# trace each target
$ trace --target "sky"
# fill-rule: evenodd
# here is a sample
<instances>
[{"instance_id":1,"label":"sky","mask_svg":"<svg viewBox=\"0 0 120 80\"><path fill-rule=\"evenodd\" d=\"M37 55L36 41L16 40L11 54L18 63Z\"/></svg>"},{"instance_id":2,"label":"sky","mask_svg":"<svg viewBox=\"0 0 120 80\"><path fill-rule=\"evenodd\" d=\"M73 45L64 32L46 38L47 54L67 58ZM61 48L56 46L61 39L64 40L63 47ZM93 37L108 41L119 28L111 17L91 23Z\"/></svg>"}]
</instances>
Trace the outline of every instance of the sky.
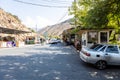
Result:
<instances>
[{"instance_id":1,"label":"sky","mask_svg":"<svg viewBox=\"0 0 120 80\"><path fill-rule=\"evenodd\" d=\"M36 30L40 29L47 26L56 24L68 19L72 17L72 16L67 15L69 14L68 10L68 6L72 6L71 5L74 0L0 0L0 8L1 8L7 12L12 13L14 15L18 16L19 18L22 22L22 23L28 27L32 28Z\"/></svg>"}]
</instances>

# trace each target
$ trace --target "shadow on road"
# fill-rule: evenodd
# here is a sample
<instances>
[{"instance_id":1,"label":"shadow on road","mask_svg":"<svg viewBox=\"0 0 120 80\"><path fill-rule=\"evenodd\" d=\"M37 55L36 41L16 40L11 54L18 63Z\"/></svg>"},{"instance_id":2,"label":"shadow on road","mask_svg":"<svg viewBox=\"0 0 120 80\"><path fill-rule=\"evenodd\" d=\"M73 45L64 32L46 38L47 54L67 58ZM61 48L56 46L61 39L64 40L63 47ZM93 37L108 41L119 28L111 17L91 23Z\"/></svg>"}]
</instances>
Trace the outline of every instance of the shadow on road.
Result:
<instances>
[{"instance_id":1,"label":"shadow on road","mask_svg":"<svg viewBox=\"0 0 120 80\"><path fill-rule=\"evenodd\" d=\"M71 47L69 46L64 46L62 45L58 47L57 45L57 47L54 45L50 45L53 47L49 48L47 47L41 48L43 47L34 47L30 49L32 49L38 52L34 52L28 51L24 53L27 54L31 54L28 56L6 56L0 57L0 79L3 80L97 80L104 80L108 79L116 80L120 80L120 68L115 66L113 67L108 67L108 69L104 70L98 70L96 69L91 65L86 64L82 62L79 58L78 54L74 53L76 51L71 50Z\"/></svg>"},{"instance_id":2,"label":"shadow on road","mask_svg":"<svg viewBox=\"0 0 120 80\"><path fill-rule=\"evenodd\" d=\"M78 74L78 69L79 63L77 66L76 64L77 62L73 60L72 61L70 57L76 57L75 55L71 54L70 55L66 54L40 54L38 55L34 55L26 57L14 56L0 57L0 76L1 80L59 80L57 79L64 80L72 80L72 75L76 76L80 74L75 75L77 71ZM73 64L70 64L71 63ZM69 73L71 74L68 74Z\"/></svg>"}]
</instances>

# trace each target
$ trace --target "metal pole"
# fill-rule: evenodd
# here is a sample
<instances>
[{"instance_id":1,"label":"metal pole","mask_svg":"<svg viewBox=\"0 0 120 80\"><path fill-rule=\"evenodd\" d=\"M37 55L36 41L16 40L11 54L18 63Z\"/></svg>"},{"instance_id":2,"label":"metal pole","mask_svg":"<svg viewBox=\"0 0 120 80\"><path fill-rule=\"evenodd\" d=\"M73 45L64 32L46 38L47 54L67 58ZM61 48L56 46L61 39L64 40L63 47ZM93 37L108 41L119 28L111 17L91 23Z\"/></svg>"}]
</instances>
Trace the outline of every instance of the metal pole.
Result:
<instances>
[{"instance_id":1,"label":"metal pole","mask_svg":"<svg viewBox=\"0 0 120 80\"><path fill-rule=\"evenodd\" d=\"M37 24L36 26L36 34L37 32Z\"/></svg>"},{"instance_id":2,"label":"metal pole","mask_svg":"<svg viewBox=\"0 0 120 80\"><path fill-rule=\"evenodd\" d=\"M76 13L76 8L77 8L76 4L76 0L74 0L75 6L75 29L77 25L76 16L77 18Z\"/></svg>"},{"instance_id":3,"label":"metal pole","mask_svg":"<svg viewBox=\"0 0 120 80\"><path fill-rule=\"evenodd\" d=\"M2 28L0 31L1 36L0 34L2 40L0 41L3 41L3 39Z\"/></svg>"},{"instance_id":4,"label":"metal pole","mask_svg":"<svg viewBox=\"0 0 120 80\"><path fill-rule=\"evenodd\" d=\"M38 41L38 36L37 25L36 26L36 44Z\"/></svg>"}]
</instances>

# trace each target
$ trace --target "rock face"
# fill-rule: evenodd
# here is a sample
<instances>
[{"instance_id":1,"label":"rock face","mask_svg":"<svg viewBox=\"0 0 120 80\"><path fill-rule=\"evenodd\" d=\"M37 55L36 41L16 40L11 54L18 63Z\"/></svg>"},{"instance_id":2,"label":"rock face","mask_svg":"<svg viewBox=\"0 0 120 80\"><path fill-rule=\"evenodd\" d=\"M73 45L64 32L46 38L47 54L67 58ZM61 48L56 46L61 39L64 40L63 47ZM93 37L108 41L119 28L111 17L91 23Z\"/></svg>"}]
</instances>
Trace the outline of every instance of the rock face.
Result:
<instances>
[{"instance_id":1,"label":"rock face","mask_svg":"<svg viewBox=\"0 0 120 80\"><path fill-rule=\"evenodd\" d=\"M17 16L13 15L10 13L3 11L5 10L0 9L0 27L6 28L19 30L26 31L31 31L29 29L22 24L21 23L21 22L18 18Z\"/></svg>"},{"instance_id":2,"label":"rock face","mask_svg":"<svg viewBox=\"0 0 120 80\"><path fill-rule=\"evenodd\" d=\"M17 16L13 15L10 13L6 12L2 9L0 9L0 36L4 37L8 36L13 37L18 41L24 41L26 38L26 36L34 36L29 34L31 33L24 33L25 32L31 32L31 29L26 27L27 26L23 25ZM3 28L9 29L6 31L8 32L12 30L14 31L15 29L16 32L14 33L8 33L10 34L6 33L3 33L2 27ZM22 32L20 33L16 33L18 32L17 31L23 31L23 33Z\"/></svg>"},{"instance_id":3,"label":"rock face","mask_svg":"<svg viewBox=\"0 0 120 80\"><path fill-rule=\"evenodd\" d=\"M54 25L46 27L40 30L39 32L41 35L45 35L45 34L49 36L60 36L64 30L71 28L72 28L72 25L70 24L71 20L69 20L71 19L67 20L61 23Z\"/></svg>"}]
</instances>

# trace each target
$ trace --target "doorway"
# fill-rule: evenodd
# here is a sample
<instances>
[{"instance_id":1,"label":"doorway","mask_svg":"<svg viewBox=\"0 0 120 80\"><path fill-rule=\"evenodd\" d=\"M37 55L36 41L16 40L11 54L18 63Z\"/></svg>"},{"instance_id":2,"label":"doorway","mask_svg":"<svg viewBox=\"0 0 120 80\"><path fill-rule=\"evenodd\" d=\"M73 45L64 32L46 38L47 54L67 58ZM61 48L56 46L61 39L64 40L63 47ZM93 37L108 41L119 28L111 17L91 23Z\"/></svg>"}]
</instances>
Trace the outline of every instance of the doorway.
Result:
<instances>
[{"instance_id":1,"label":"doorway","mask_svg":"<svg viewBox=\"0 0 120 80\"><path fill-rule=\"evenodd\" d=\"M100 43L107 43L108 41L108 32L100 32Z\"/></svg>"}]
</instances>

